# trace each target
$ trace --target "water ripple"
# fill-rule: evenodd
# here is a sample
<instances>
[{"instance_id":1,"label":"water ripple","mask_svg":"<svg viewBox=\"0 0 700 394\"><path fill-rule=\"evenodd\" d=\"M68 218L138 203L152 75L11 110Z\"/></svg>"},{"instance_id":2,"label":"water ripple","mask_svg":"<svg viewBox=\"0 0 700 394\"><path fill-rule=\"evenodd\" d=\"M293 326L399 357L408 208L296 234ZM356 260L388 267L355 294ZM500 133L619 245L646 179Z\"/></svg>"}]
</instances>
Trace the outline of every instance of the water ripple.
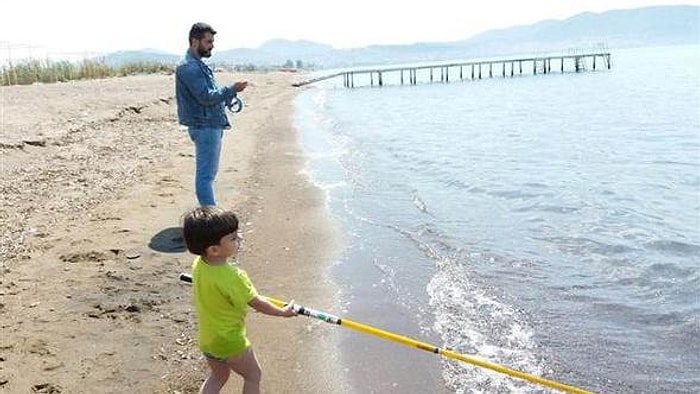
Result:
<instances>
[{"instance_id":1,"label":"water ripple","mask_svg":"<svg viewBox=\"0 0 700 394\"><path fill-rule=\"evenodd\" d=\"M700 246L695 244L690 243L686 243L678 241L668 240L655 240L657 241L652 241L645 244L645 248L646 247L653 250L670 253L679 256L686 256L690 257L695 256L700 256Z\"/></svg>"}]
</instances>

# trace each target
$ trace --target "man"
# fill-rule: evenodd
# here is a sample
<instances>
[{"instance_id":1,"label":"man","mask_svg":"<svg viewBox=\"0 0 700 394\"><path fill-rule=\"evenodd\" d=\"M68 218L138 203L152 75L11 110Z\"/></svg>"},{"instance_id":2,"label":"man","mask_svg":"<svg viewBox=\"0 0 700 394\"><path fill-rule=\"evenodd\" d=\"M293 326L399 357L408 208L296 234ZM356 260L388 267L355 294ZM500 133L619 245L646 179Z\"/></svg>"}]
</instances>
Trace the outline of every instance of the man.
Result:
<instances>
[{"instance_id":1,"label":"man","mask_svg":"<svg viewBox=\"0 0 700 394\"><path fill-rule=\"evenodd\" d=\"M179 123L188 127L189 135L195 145L196 168L195 177L196 195L200 206L215 206L214 183L219 165L223 130L231 127L225 112L225 106L230 107L238 92L243 91L247 85L247 81L240 81L230 86L219 87L216 83L212 69L201 60L210 57L214 44L215 30L208 24L199 22L192 26L189 33L189 47L184 60L176 68L176 98Z\"/></svg>"}]
</instances>

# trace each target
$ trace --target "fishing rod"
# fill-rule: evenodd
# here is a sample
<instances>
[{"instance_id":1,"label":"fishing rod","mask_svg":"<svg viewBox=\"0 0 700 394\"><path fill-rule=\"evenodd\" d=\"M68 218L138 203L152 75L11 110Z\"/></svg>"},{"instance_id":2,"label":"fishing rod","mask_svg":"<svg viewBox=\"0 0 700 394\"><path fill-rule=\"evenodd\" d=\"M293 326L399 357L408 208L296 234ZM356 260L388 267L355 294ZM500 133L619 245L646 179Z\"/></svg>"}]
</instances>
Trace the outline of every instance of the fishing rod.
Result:
<instances>
[{"instance_id":1,"label":"fishing rod","mask_svg":"<svg viewBox=\"0 0 700 394\"><path fill-rule=\"evenodd\" d=\"M543 378L472 357L467 355L458 353L407 337L347 319L299 305L293 303L292 308L297 314L317 319L328 323L346 327L353 330L384 339L400 343L404 345L440 355L452 359L464 362L504 374L513 377L566 392L580 394L591 394L591 392L580 388ZM279 307L284 307L288 304L278 299L265 296L267 300ZM192 284L192 275L185 273L180 273L180 280Z\"/></svg>"}]
</instances>

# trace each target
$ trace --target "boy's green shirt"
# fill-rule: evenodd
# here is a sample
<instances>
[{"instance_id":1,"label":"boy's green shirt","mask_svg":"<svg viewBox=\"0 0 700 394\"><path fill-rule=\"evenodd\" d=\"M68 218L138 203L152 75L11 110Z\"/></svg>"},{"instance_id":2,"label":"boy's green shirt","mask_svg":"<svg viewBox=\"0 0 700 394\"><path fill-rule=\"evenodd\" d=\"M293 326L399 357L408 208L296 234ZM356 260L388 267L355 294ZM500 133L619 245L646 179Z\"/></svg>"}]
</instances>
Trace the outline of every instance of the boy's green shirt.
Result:
<instances>
[{"instance_id":1,"label":"boy's green shirt","mask_svg":"<svg viewBox=\"0 0 700 394\"><path fill-rule=\"evenodd\" d=\"M246 336L245 321L248 309L248 303L258 295L256 290L245 271L232 264L210 265L200 255L193 263L192 271L193 275L193 294L198 317L199 330L199 346L201 351L219 358L226 358L240 354L250 346L250 342Z\"/></svg>"}]
</instances>

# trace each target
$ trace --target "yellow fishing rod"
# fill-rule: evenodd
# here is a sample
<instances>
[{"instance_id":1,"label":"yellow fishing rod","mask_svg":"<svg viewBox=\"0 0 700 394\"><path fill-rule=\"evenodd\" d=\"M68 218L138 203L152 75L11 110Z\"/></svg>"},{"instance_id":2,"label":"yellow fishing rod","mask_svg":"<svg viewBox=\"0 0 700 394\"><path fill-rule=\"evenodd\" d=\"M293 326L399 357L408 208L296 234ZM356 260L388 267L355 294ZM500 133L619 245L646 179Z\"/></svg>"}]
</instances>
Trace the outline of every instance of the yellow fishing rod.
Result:
<instances>
[{"instance_id":1,"label":"yellow fishing rod","mask_svg":"<svg viewBox=\"0 0 700 394\"><path fill-rule=\"evenodd\" d=\"M399 343L404 345L440 355L452 359L464 362L501 373L509 376L566 392L580 394L590 394L591 392L586 390L512 369L493 363L481 360L474 357L454 352L448 349L442 348L404 336L367 325L320 311L295 304L291 307L296 313L332 324L342 326L363 333ZM270 302L280 307L285 307L287 303L277 299L265 296ZM180 273L180 280L192 283L192 276L186 273Z\"/></svg>"}]
</instances>

